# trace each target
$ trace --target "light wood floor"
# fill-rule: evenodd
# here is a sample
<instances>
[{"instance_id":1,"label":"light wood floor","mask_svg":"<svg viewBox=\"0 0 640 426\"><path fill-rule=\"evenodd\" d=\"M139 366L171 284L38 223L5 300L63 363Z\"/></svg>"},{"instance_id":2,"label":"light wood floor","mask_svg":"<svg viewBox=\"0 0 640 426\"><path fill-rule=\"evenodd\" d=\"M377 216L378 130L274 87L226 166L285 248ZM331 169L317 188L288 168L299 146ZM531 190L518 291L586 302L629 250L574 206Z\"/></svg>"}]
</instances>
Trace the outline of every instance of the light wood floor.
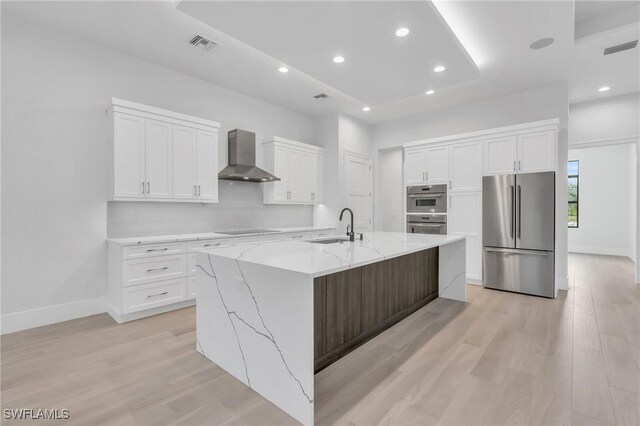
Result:
<instances>
[{"instance_id":1,"label":"light wood floor","mask_svg":"<svg viewBox=\"0 0 640 426\"><path fill-rule=\"evenodd\" d=\"M624 258L584 255L570 255L570 278L572 290L553 300L468 287L469 304L439 299L316 375L316 421L320 424L389 424L402 425L451 424L477 425L484 424L639 424L640 330L640 286L633 284L633 263ZM72 417L65 424L149 425L154 424L294 424L294 420L194 351L195 309L189 308L118 326L106 314L2 336L1 384L2 408L69 408ZM3 424L23 424L28 422L3 420Z\"/></svg>"}]
</instances>

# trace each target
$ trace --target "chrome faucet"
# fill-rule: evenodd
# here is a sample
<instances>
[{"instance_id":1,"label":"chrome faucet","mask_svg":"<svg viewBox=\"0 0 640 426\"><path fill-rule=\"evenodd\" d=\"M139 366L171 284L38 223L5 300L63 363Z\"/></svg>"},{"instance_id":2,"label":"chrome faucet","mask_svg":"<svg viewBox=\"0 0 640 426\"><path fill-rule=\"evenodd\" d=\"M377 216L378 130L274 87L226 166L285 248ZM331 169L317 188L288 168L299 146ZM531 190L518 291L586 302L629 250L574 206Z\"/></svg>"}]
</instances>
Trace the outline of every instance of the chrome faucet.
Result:
<instances>
[{"instance_id":1,"label":"chrome faucet","mask_svg":"<svg viewBox=\"0 0 640 426\"><path fill-rule=\"evenodd\" d=\"M356 241L355 240L354 225L354 220L353 211L349 208L345 208L341 211L339 219L341 221L343 217L344 212L347 211L349 212L351 217L351 221L350 225L351 226L347 225L347 235L349 236L349 240L352 242Z\"/></svg>"}]
</instances>

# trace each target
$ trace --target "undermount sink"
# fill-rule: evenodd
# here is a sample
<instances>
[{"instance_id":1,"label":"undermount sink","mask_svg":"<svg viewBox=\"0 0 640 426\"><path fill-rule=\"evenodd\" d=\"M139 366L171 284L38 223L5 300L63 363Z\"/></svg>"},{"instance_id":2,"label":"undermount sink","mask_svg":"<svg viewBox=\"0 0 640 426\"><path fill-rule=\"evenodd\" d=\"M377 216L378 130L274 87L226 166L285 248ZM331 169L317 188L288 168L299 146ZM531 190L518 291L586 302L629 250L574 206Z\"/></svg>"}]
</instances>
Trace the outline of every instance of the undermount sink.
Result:
<instances>
[{"instance_id":1,"label":"undermount sink","mask_svg":"<svg viewBox=\"0 0 640 426\"><path fill-rule=\"evenodd\" d=\"M310 243L325 244L330 244L348 242L350 238L344 237L333 237L335 238L330 238L314 240L309 241Z\"/></svg>"}]
</instances>

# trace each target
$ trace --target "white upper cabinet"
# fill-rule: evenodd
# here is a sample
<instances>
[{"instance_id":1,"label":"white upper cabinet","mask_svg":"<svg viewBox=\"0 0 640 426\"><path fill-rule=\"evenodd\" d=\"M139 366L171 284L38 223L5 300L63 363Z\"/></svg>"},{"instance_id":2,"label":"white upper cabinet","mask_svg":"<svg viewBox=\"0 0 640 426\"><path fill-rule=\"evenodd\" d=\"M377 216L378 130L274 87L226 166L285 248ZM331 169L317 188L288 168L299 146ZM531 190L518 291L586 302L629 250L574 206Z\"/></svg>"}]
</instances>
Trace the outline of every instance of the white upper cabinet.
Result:
<instances>
[{"instance_id":1,"label":"white upper cabinet","mask_svg":"<svg viewBox=\"0 0 640 426\"><path fill-rule=\"evenodd\" d=\"M425 147L408 150L405 151L404 173L406 185L429 184L447 184L449 180L449 157L450 153L449 146L445 146Z\"/></svg>"},{"instance_id":2,"label":"white upper cabinet","mask_svg":"<svg viewBox=\"0 0 640 426\"><path fill-rule=\"evenodd\" d=\"M205 130L196 130L196 170L197 200L218 201L218 133Z\"/></svg>"},{"instance_id":3,"label":"white upper cabinet","mask_svg":"<svg viewBox=\"0 0 640 426\"><path fill-rule=\"evenodd\" d=\"M113 152L112 165L109 169L110 177L109 200L167 201L182 202L218 202L218 123L203 119L114 98L109 110L113 118L113 132L111 140Z\"/></svg>"},{"instance_id":4,"label":"white upper cabinet","mask_svg":"<svg viewBox=\"0 0 640 426\"><path fill-rule=\"evenodd\" d=\"M509 136L485 140L484 144L485 148L484 157L484 175L494 175L515 173L517 170L517 136Z\"/></svg>"},{"instance_id":5,"label":"white upper cabinet","mask_svg":"<svg viewBox=\"0 0 640 426\"><path fill-rule=\"evenodd\" d=\"M113 117L113 153L114 157L113 180L113 191L115 196L121 198L135 198L144 197L146 193L145 166L145 126L143 118L121 113L115 113Z\"/></svg>"},{"instance_id":6,"label":"white upper cabinet","mask_svg":"<svg viewBox=\"0 0 640 426\"><path fill-rule=\"evenodd\" d=\"M404 167L405 185L414 185L424 183L426 180L426 149L405 150L404 161Z\"/></svg>"},{"instance_id":7,"label":"white upper cabinet","mask_svg":"<svg viewBox=\"0 0 640 426\"><path fill-rule=\"evenodd\" d=\"M480 191L482 178L482 146L481 142L472 142L470 143L463 143L451 145L450 158L450 192L463 191Z\"/></svg>"},{"instance_id":8,"label":"white upper cabinet","mask_svg":"<svg viewBox=\"0 0 640 426\"><path fill-rule=\"evenodd\" d=\"M520 134L485 140L485 160L484 175L494 175L516 173L526 173L552 171L556 171L556 129L548 129L539 131L528 132L524 131Z\"/></svg>"},{"instance_id":9,"label":"white upper cabinet","mask_svg":"<svg viewBox=\"0 0 640 426\"><path fill-rule=\"evenodd\" d=\"M155 120L145 119L145 156L146 194L148 198L170 199L172 195L172 124Z\"/></svg>"},{"instance_id":10,"label":"white upper cabinet","mask_svg":"<svg viewBox=\"0 0 640 426\"><path fill-rule=\"evenodd\" d=\"M445 146L429 147L426 150L426 184L447 184L449 180L449 163L450 147L446 144Z\"/></svg>"},{"instance_id":11,"label":"white upper cabinet","mask_svg":"<svg viewBox=\"0 0 640 426\"><path fill-rule=\"evenodd\" d=\"M518 173L524 173L551 171L556 169L556 130L548 130L537 132L524 134L518 136Z\"/></svg>"},{"instance_id":12,"label":"white upper cabinet","mask_svg":"<svg viewBox=\"0 0 640 426\"><path fill-rule=\"evenodd\" d=\"M263 183L264 204L314 204L322 202L322 177L324 150L319 147L282 138L274 138L274 140L265 142L263 146L264 159L263 163L264 169L282 180L274 182Z\"/></svg>"},{"instance_id":13,"label":"white upper cabinet","mask_svg":"<svg viewBox=\"0 0 640 426\"><path fill-rule=\"evenodd\" d=\"M192 128L177 125L173 127L173 197L179 199L194 199L197 195L196 172L196 130Z\"/></svg>"}]
</instances>

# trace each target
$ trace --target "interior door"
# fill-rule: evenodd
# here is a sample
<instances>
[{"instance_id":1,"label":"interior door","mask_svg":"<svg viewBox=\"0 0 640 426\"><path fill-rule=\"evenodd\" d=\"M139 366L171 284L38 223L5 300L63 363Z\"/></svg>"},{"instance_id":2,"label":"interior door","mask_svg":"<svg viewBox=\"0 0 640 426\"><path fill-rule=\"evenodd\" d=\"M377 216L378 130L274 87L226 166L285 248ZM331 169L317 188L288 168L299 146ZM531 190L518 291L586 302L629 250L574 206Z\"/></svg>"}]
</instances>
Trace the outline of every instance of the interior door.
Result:
<instances>
[{"instance_id":1,"label":"interior door","mask_svg":"<svg viewBox=\"0 0 640 426\"><path fill-rule=\"evenodd\" d=\"M372 213L373 209L372 202L372 162L371 158L355 153L349 152L345 152L344 162L345 174L345 180L344 184L346 197L346 207L349 207L354 213L354 232L360 233L372 230Z\"/></svg>"},{"instance_id":2,"label":"interior door","mask_svg":"<svg viewBox=\"0 0 640 426\"><path fill-rule=\"evenodd\" d=\"M146 194L145 173L145 144L144 140L145 128L143 118L120 113L114 113L114 197L139 198L144 198Z\"/></svg>"},{"instance_id":3,"label":"interior door","mask_svg":"<svg viewBox=\"0 0 640 426\"><path fill-rule=\"evenodd\" d=\"M217 133L203 130L197 130L196 135L196 151L197 155L196 160L197 167L196 168L197 173L196 182L198 186L198 199L207 200L217 200L218 196L218 152Z\"/></svg>"},{"instance_id":4,"label":"interior door","mask_svg":"<svg viewBox=\"0 0 640 426\"><path fill-rule=\"evenodd\" d=\"M515 187L516 179L514 174L508 175L487 176L483 177L482 208L482 226L483 245L490 247L515 248L515 236Z\"/></svg>"},{"instance_id":5,"label":"interior door","mask_svg":"<svg viewBox=\"0 0 640 426\"><path fill-rule=\"evenodd\" d=\"M149 198L159 198L166 199L172 197L172 125L168 123L149 119L145 119L145 145L147 196Z\"/></svg>"},{"instance_id":6,"label":"interior door","mask_svg":"<svg viewBox=\"0 0 640 426\"><path fill-rule=\"evenodd\" d=\"M450 146L440 146L438 147L426 148L426 181L430 184L449 184L449 162Z\"/></svg>"},{"instance_id":7,"label":"interior door","mask_svg":"<svg viewBox=\"0 0 640 426\"><path fill-rule=\"evenodd\" d=\"M197 196L196 169L196 133L195 129L178 125L174 125L172 146L173 154L173 198L182 199L193 199Z\"/></svg>"},{"instance_id":8,"label":"interior door","mask_svg":"<svg viewBox=\"0 0 640 426\"><path fill-rule=\"evenodd\" d=\"M555 172L545 172L543 173L519 174L516 178L516 247L522 249L554 251L555 241Z\"/></svg>"}]
</instances>

